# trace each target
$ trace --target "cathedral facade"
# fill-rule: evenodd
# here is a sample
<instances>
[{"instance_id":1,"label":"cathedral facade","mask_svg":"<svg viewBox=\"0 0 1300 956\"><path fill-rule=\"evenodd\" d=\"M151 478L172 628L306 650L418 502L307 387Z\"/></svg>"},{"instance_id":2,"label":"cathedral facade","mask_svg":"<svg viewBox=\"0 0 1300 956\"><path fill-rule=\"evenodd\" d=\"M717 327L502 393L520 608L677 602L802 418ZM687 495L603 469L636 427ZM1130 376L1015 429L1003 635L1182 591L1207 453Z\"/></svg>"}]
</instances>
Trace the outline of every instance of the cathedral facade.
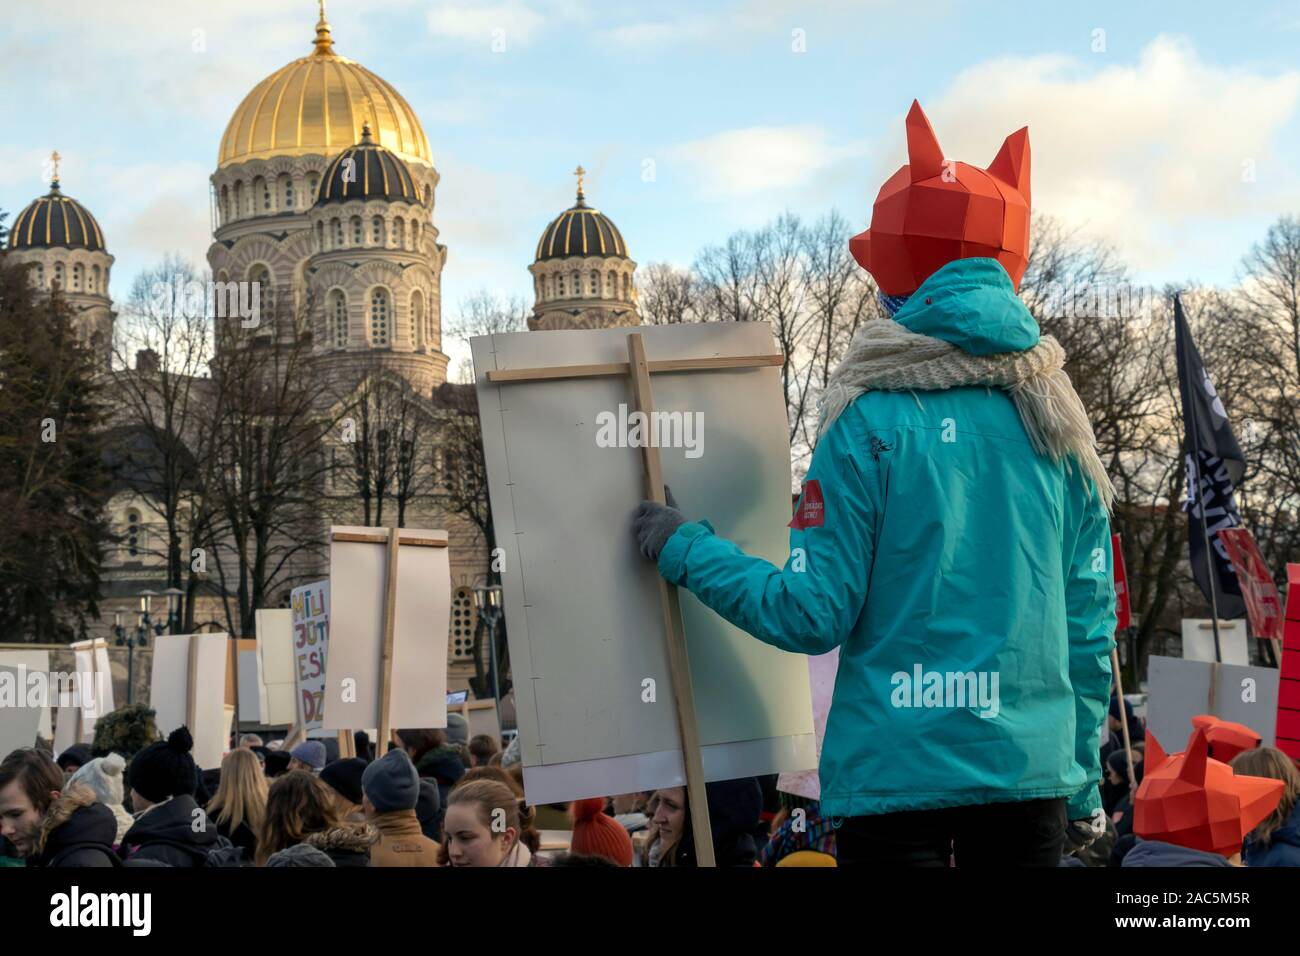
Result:
<instances>
[{"instance_id":1,"label":"cathedral facade","mask_svg":"<svg viewBox=\"0 0 1300 956\"><path fill-rule=\"evenodd\" d=\"M436 446L445 389L473 387L447 383L448 355L443 351L441 277L449 255L435 224L439 179L428 140L415 112L396 89L360 64L337 53L322 2L311 51L269 75L244 97L226 127L209 184L213 229L207 260L215 282L257 284L261 306L252 341L297 337L309 344L312 373L339 384L340 402L377 383L399 392L427 420L424 431ZM586 203L580 166L576 203L545 226L530 268L535 292L529 329L582 329L639 324L632 258L614 222ZM57 284L73 304L79 328L110 368L115 314L107 292L111 257L98 224L83 206L62 194L56 177L48 194L35 200L15 219L8 249L21 261L34 262L33 280L47 289ZM435 493L417 498L406 508L405 526L448 529L454 599L449 653L452 664L469 661L474 628L473 586L486 581L489 548L477 525L438 506ZM134 596L142 587L165 588L165 561L148 546L163 538L162 529L138 497L122 493L110 507L114 530L124 537L105 571L112 591L103 605L110 621L119 593L133 622ZM336 475L326 482L319 533L324 543L330 524L361 524L364 520L351 482ZM327 550L294 566L275 603L287 605L289 587L328 576ZM455 466L434 446L427 462L436 483ZM326 455L345 465L349 454L341 434ZM242 347L246 340L216 335L217 349Z\"/></svg>"}]
</instances>

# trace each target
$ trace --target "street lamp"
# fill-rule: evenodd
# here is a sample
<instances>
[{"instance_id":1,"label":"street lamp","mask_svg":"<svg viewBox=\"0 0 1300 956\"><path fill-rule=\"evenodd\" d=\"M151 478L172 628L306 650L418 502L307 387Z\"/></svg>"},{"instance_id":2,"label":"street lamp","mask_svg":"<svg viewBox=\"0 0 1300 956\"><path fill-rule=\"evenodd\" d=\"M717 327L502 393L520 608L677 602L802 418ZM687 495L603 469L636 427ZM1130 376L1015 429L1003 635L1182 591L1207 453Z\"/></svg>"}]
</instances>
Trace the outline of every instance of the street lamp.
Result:
<instances>
[{"instance_id":1,"label":"street lamp","mask_svg":"<svg viewBox=\"0 0 1300 956\"><path fill-rule=\"evenodd\" d=\"M151 624L150 617L151 599L157 595L152 589L140 592L136 627L129 633L123 625L123 611L114 610L114 630L117 646L126 646L128 653L127 704L133 703L134 680L133 675L133 661L134 649L138 646L142 648L148 645L148 634ZM164 624L159 622L153 625L156 635L161 635L164 629Z\"/></svg>"},{"instance_id":2,"label":"street lamp","mask_svg":"<svg viewBox=\"0 0 1300 956\"><path fill-rule=\"evenodd\" d=\"M496 630L502 614L501 602L502 588L498 585L476 585L473 590L476 610L485 623L489 632L490 668L497 721L499 732L504 733L504 728L501 719L499 682L496 649Z\"/></svg>"},{"instance_id":3,"label":"street lamp","mask_svg":"<svg viewBox=\"0 0 1300 956\"><path fill-rule=\"evenodd\" d=\"M179 630L181 622L180 617L182 602L185 592L179 588L171 587L164 590L163 594L167 595L168 607L168 615L166 628L169 634L174 634Z\"/></svg>"}]
</instances>

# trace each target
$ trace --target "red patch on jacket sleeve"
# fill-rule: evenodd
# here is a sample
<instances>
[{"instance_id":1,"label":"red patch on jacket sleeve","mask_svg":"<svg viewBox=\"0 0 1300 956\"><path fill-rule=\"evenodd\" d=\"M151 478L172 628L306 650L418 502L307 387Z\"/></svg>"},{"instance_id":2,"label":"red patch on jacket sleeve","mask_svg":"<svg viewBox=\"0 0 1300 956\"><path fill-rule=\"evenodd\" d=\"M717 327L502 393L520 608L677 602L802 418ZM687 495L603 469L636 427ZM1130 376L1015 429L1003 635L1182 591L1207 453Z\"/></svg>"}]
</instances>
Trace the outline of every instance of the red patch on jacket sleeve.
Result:
<instances>
[{"instance_id":1,"label":"red patch on jacket sleeve","mask_svg":"<svg viewBox=\"0 0 1300 956\"><path fill-rule=\"evenodd\" d=\"M823 497L818 480L808 480L804 484L799 505L792 520L787 527L794 529L801 530L813 527L822 527L824 523L825 508Z\"/></svg>"}]
</instances>

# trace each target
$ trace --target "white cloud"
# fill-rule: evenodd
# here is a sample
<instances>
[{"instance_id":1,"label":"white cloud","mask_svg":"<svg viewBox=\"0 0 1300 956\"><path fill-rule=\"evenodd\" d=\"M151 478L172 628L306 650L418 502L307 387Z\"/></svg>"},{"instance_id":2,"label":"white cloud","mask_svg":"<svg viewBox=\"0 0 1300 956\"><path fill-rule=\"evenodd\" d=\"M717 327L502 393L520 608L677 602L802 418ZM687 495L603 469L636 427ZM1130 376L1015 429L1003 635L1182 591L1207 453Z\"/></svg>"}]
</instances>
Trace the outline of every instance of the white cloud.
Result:
<instances>
[{"instance_id":1,"label":"white cloud","mask_svg":"<svg viewBox=\"0 0 1300 956\"><path fill-rule=\"evenodd\" d=\"M726 131L672 147L665 152L669 162L680 162L689 166L699 194L713 198L733 198L802 185L821 170L863 152L858 144L833 145L826 131L817 125L751 127Z\"/></svg>"},{"instance_id":2,"label":"white cloud","mask_svg":"<svg viewBox=\"0 0 1300 956\"><path fill-rule=\"evenodd\" d=\"M527 45L547 23L547 17L520 0L506 0L498 3L460 3L440 5L429 11L427 18L429 32L435 36L481 41L486 47L498 37L502 38L508 48L511 43Z\"/></svg>"},{"instance_id":3,"label":"white cloud","mask_svg":"<svg viewBox=\"0 0 1300 956\"><path fill-rule=\"evenodd\" d=\"M1108 64L1102 55L1090 61L1056 55L984 61L957 74L942 97L923 104L947 157L982 166L989 164L1006 135L1028 124L1032 146L1033 206L1113 241L1137 270L1173 268L1183 257L1183 236L1256 216L1274 216L1300 198L1300 182L1276 147L1283 130L1293 121L1300 101L1300 72L1294 70L1270 76L1244 68L1228 68L1204 62L1186 39L1159 35L1144 48L1135 64ZM906 159L902 116L896 126L879 140L885 144L878 183ZM1243 182L1243 162L1253 161L1257 181Z\"/></svg>"}]
</instances>

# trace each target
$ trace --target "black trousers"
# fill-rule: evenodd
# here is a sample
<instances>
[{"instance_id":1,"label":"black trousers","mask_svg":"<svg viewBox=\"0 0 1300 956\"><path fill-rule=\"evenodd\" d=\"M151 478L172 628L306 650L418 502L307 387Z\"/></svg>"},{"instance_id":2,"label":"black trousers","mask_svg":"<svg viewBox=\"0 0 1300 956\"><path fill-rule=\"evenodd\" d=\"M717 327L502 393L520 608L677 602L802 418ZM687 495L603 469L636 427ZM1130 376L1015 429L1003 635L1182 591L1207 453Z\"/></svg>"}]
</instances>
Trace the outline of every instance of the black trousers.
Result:
<instances>
[{"instance_id":1,"label":"black trousers","mask_svg":"<svg viewBox=\"0 0 1300 956\"><path fill-rule=\"evenodd\" d=\"M1066 827L1066 798L1059 798L892 813L844 818L835 833L838 866L946 867L953 857L956 865L976 868L1058 866L1061 857Z\"/></svg>"}]
</instances>

